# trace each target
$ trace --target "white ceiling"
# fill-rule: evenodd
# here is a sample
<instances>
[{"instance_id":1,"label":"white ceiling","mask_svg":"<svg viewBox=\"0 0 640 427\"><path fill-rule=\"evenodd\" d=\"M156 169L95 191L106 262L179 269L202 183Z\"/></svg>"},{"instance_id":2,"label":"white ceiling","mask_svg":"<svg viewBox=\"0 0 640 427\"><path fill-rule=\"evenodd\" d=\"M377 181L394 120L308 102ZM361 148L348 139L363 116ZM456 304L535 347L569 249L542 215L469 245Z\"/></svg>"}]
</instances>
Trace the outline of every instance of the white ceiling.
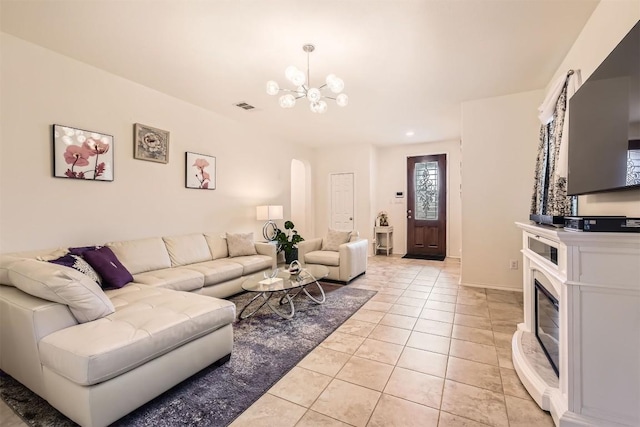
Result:
<instances>
[{"instance_id":1,"label":"white ceiling","mask_svg":"<svg viewBox=\"0 0 640 427\"><path fill-rule=\"evenodd\" d=\"M1 0L1 30L215 112L249 126L256 126L281 138L313 146L362 143L379 145L459 139L461 131L460 102L544 88L551 78L597 4L598 0L183 0L37 1ZM283 70L290 64L305 70L307 58L301 46L311 41L317 48L311 55L311 83L316 85L332 72L343 78L350 103L342 109L330 100L327 114L312 114L306 101L289 110L280 109L277 98L265 94L265 81L272 79L287 88ZM248 113L232 105L242 100L257 107ZM404 135L409 129L416 132L411 138Z\"/></svg>"}]
</instances>

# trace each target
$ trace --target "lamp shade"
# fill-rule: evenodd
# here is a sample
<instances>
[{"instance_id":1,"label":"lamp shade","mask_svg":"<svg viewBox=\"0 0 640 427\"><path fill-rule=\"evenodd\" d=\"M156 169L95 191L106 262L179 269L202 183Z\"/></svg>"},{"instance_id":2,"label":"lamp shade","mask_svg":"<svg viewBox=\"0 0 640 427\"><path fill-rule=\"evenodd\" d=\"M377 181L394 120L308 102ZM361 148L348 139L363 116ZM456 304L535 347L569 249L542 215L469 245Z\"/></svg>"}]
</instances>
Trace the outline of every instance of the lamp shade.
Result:
<instances>
[{"instance_id":1,"label":"lamp shade","mask_svg":"<svg viewBox=\"0 0 640 427\"><path fill-rule=\"evenodd\" d=\"M263 206L257 206L256 210L256 214L257 220L268 220L283 219L283 206L275 205L265 205Z\"/></svg>"}]
</instances>

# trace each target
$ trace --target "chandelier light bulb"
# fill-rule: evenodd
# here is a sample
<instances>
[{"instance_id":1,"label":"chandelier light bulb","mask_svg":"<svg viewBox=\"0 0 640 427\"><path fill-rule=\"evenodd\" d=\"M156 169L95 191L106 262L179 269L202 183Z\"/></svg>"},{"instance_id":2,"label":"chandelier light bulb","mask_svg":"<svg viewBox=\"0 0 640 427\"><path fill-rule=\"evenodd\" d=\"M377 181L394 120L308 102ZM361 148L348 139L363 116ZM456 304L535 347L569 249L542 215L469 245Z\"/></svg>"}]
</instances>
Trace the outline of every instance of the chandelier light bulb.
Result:
<instances>
[{"instance_id":1,"label":"chandelier light bulb","mask_svg":"<svg viewBox=\"0 0 640 427\"><path fill-rule=\"evenodd\" d=\"M307 91L307 97L309 101L313 103L317 103L321 99L322 95L319 89L315 88L312 88Z\"/></svg>"},{"instance_id":2,"label":"chandelier light bulb","mask_svg":"<svg viewBox=\"0 0 640 427\"><path fill-rule=\"evenodd\" d=\"M267 82L266 89L267 94L272 95L276 95L279 91L279 87L278 83L272 80L271 80Z\"/></svg>"},{"instance_id":3,"label":"chandelier light bulb","mask_svg":"<svg viewBox=\"0 0 640 427\"><path fill-rule=\"evenodd\" d=\"M290 66L285 69L285 77L289 80L291 81L292 80L294 75L298 70L295 66Z\"/></svg>"},{"instance_id":4,"label":"chandelier light bulb","mask_svg":"<svg viewBox=\"0 0 640 427\"><path fill-rule=\"evenodd\" d=\"M291 79L291 81L295 86L299 86L303 85L306 81L305 74L300 70L296 70Z\"/></svg>"},{"instance_id":5,"label":"chandelier light bulb","mask_svg":"<svg viewBox=\"0 0 640 427\"><path fill-rule=\"evenodd\" d=\"M329 88L332 92L337 94L343 91L344 89L344 81L334 75L330 83L327 84Z\"/></svg>"},{"instance_id":6,"label":"chandelier light bulb","mask_svg":"<svg viewBox=\"0 0 640 427\"><path fill-rule=\"evenodd\" d=\"M336 102L338 106L343 107L347 106L348 104L348 98L347 94L341 93L336 98Z\"/></svg>"},{"instance_id":7,"label":"chandelier light bulb","mask_svg":"<svg viewBox=\"0 0 640 427\"><path fill-rule=\"evenodd\" d=\"M327 104L326 102L321 100L317 104L317 113L322 114L326 112L327 110Z\"/></svg>"},{"instance_id":8,"label":"chandelier light bulb","mask_svg":"<svg viewBox=\"0 0 640 427\"><path fill-rule=\"evenodd\" d=\"M282 108L293 108L295 105L296 101L294 96L290 94L282 95L279 99L279 103Z\"/></svg>"}]
</instances>

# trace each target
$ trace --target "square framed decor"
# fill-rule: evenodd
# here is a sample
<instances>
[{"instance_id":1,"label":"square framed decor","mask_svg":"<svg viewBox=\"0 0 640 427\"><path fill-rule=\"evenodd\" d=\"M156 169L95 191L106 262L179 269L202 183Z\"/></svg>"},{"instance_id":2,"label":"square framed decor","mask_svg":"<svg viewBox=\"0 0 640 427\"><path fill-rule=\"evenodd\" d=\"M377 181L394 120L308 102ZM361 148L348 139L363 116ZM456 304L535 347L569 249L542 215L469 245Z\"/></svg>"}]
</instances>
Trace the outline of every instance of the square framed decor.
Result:
<instances>
[{"instance_id":1,"label":"square framed decor","mask_svg":"<svg viewBox=\"0 0 640 427\"><path fill-rule=\"evenodd\" d=\"M186 188L197 189L215 190L216 186L216 157L190 152L186 152L185 155L185 184Z\"/></svg>"},{"instance_id":2,"label":"square framed decor","mask_svg":"<svg viewBox=\"0 0 640 427\"><path fill-rule=\"evenodd\" d=\"M52 128L53 140L53 177L101 181L113 181L114 159L114 139L112 135L55 124Z\"/></svg>"},{"instance_id":3,"label":"square framed decor","mask_svg":"<svg viewBox=\"0 0 640 427\"><path fill-rule=\"evenodd\" d=\"M169 140L170 132L149 126L136 123L134 126L134 158L137 159L167 164L169 160Z\"/></svg>"}]
</instances>

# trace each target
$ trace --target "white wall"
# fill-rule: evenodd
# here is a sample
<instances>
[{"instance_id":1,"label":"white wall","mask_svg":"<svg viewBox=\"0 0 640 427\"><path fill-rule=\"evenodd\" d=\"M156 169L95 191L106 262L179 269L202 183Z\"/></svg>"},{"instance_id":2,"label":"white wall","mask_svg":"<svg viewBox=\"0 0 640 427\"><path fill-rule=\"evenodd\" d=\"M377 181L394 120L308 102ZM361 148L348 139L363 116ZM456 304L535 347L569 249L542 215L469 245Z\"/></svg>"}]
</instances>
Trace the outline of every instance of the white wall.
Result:
<instances>
[{"instance_id":1,"label":"white wall","mask_svg":"<svg viewBox=\"0 0 640 427\"><path fill-rule=\"evenodd\" d=\"M635 24L640 20L640 0L602 0L598 5L555 74L549 85L569 69L580 69L583 82L588 78ZM578 214L583 215L624 215L636 217L640 217L640 189L597 194L579 197L578 206Z\"/></svg>"},{"instance_id":2,"label":"white wall","mask_svg":"<svg viewBox=\"0 0 640 427\"><path fill-rule=\"evenodd\" d=\"M252 231L260 237L262 224L255 219L255 205L280 204L284 206L286 218L290 213L290 168L292 158L311 160L309 149L281 142L203 109L3 33L1 37L1 112L2 122L0 148L0 248L2 252L64 246L102 243L106 241L201 231ZM52 155L51 126L56 123L114 135L114 182L86 182L52 177ZM170 131L170 162L166 165L133 159L133 124L137 122ZM217 189L213 191L184 189L185 150L217 156Z\"/></svg>"},{"instance_id":3,"label":"white wall","mask_svg":"<svg viewBox=\"0 0 640 427\"><path fill-rule=\"evenodd\" d=\"M518 260L521 267L521 234L514 224L515 221L528 221L538 142L539 126L536 109L543 99L544 92L540 90L499 97L471 101L462 104L462 249L461 280L462 284L521 289L522 270L509 270L509 260Z\"/></svg>"},{"instance_id":4,"label":"white wall","mask_svg":"<svg viewBox=\"0 0 640 427\"><path fill-rule=\"evenodd\" d=\"M460 194L461 174L460 170L461 154L459 141L449 141L395 146L391 147L380 147L376 150L377 160L375 168L376 181L375 192L377 201L374 216L380 211L385 210L389 215L390 225L394 226L394 236L393 253L400 254L406 254L407 228L406 214L407 206L407 157L440 154L447 154L447 256L459 258L461 251L461 201ZM396 198L395 193L401 190L404 194L404 198Z\"/></svg>"}]
</instances>

